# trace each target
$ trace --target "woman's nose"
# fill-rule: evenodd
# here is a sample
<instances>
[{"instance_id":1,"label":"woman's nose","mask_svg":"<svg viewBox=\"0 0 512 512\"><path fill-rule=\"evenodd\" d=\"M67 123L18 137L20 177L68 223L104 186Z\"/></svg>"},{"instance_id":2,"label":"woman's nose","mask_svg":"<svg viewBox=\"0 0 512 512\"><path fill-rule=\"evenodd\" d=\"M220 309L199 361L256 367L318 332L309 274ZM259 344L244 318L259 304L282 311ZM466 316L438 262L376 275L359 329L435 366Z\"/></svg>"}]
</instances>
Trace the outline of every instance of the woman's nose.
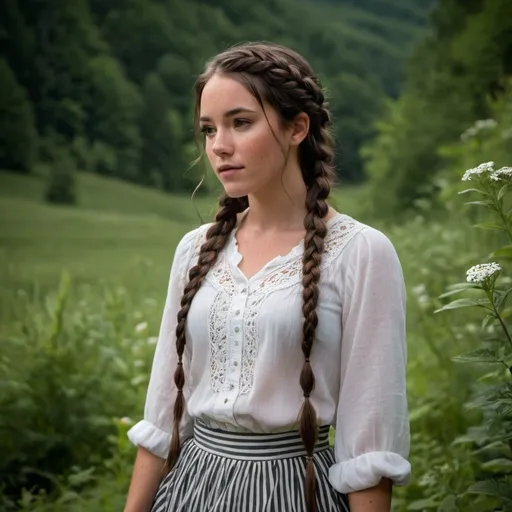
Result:
<instances>
[{"instance_id":1,"label":"woman's nose","mask_svg":"<svg viewBox=\"0 0 512 512\"><path fill-rule=\"evenodd\" d=\"M229 137L225 132L218 130L215 136L214 141L212 147L212 151L218 156L229 154L232 154L233 150L233 144Z\"/></svg>"}]
</instances>

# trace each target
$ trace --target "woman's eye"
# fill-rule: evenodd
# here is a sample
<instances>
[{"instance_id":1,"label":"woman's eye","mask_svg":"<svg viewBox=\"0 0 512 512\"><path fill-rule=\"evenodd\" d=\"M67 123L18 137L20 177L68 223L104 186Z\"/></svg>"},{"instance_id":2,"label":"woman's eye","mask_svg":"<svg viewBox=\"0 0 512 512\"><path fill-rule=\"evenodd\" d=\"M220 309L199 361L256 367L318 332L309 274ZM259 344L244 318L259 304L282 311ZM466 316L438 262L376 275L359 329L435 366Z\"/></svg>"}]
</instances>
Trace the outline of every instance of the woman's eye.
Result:
<instances>
[{"instance_id":1,"label":"woman's eye","mask_svg":"<svg viewBox=\"0 0 512 512\"><path fill-rule=\"evenodd\" d=\"M208 137L212 136L214 133L214 128L210 126L202 126L200 129L201 133Z\"/></svg>"},{"instance_id":2,"label":"woman's eye","mask_svg":"<svg viewBox=\"0 0 512 512\"><path fill-rule=\"evenodd\" d=\"M236 128L240 127L244 127L249 125L250 123L250 121L245 119L235 119L234 121L234 125Z\"/></svg>"}]
</instances>

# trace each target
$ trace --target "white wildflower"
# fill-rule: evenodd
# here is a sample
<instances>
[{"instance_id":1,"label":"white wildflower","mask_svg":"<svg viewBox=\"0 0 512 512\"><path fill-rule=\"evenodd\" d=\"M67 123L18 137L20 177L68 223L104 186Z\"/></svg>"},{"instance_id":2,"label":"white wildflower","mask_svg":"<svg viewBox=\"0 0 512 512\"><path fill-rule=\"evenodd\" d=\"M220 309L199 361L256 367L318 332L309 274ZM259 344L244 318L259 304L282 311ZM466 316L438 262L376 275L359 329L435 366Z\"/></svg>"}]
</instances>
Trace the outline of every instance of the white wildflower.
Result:
<instances>
[{"instance_id":1,"label":"white wildflower","mask_svg":"<svg viewBox=\"0 0 512 512\"><path fill-rule=\"evenodd\" d=\"M466 324L466 331L470 333L476 333L478 330L477 326L473 323L470 323Z\"/></svg>"},{"instance_id":2,"label":"white wildflower","mask_svg":"<svg viewBox=\"0 0 512 512\"><path fill-rule=\"evenodd\" d=\"M460 137L462 141L465 141L472 137L476 136L480 131L488 129L492 129L496 127L498 123L493 119L485 119L483 120L477 120L474 125L467 129Z\"/></svg>"},{"instance_id":3,"label":"white wildflower","mask_svg":"<svg viewBox=\"0 0 512 512\"><path fill-rule=\"evenodd\" d=\"M131 418L127 417L124 417L120 419L120 422L121 424L129 426L133 424L133 422Z\"/></svg>"},{"instance_id":4,"label":"white wildflower","mask_svg":"<svg viewBox=\"0 0 512 512\"><path fill-rule=\"evenodd\" d=\"M509 179L512 178L512 167L503 167L493 172L490 176L491 180L496 181L500 181L505 178L505 179Z\"/></svg>"},{"instance_id":5,"label":"white wildflower","mask_svg":"<svg viewBox=\"0 0 512 512\"><path fill-rule=\"evenodd\" d=\"M426 293L426 287L424 284L420 284L418 285L413 287L412 290L412 291L416 297L420 296Z\"/></svg>"},{"instance_id":6,"label":"white wildflower","mask_svg":"<svg viewBox=\"0 0 512 512\"><path fill-rule=\"evenodd\" d=\"M430 305L430 300L425 284L420 284L413 287L412 292L415 296L418 303L421 309L427 309Z\"/></svg>"},{"instance_id":7,"label":"white wildflower","mask_svg":"<svg viewBox=\"0 0 512 512\"><path fill-rule=\"evenodd\" d=\"M158 339L157 337L148 337L147 339L147 343L150 345L155 345L157 343Z\"/></svg>"},{"instance_id":8,"label":"white wildflower","mask_svg":"<svg viewBox=\"0 0 512 512\"><path fill-rule=\"evenodd\" d=\"M471 180L471 177L476 175L480 175L485 172L493 172L494 170L494 162L490 162L483 163L478 166L478 167L467 170L462 178L462 181L467 181Z\"/></svg>"},{"instance_id":9,"label":"white wildflower","mask_svg":"<svg viewBox=\"0 0 512 512\"><path fill-rule=\"evenodd\" d=\"M479 264L472 267L466 273L467 277L467 281L471 283L481 283L501 270L500 265L494 262L490 263Z\"/></svg>"},{"instance_id":10,"label":"white wildflower","mask_svg":"<svg viewBox=\"0 0 512 512\"><path fill-rule=\"evenodd\" d=\"M476 121L475 126L479 129L491 129L496 127L498 123L493 119L486 119L484 120L480 120Z\"/></svg>"},{"instance_id":11,"label":"white wildflower","mask_svg":"<svg viewBox=\"0 0 512 512\"><path fill-rule=\"evenodd\" d=\"M148 326L147 322L141 322L136 325L135 330L138 333L142 332L146 330Z\"/></svg>"}]
</instances>

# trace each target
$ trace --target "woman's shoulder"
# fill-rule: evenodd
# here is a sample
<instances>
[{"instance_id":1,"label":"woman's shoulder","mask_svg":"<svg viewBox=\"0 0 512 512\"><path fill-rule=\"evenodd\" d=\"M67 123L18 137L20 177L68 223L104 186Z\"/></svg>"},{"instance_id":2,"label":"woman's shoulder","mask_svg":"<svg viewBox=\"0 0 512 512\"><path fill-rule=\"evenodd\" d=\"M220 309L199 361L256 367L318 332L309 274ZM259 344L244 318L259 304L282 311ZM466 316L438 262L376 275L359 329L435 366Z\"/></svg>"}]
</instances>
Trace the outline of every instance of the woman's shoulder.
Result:
<instances>
[{"instance_id":1,"label":"woman's shoulder","mask_svg":"<svg viewBox=\"0 0 512 512\"><path fill-rule=\"evenodd\" d=\"M176 248L176 254L182 257L186 256L188 254L193 254L202 244L206 238L206 233L213 223L206 223L208 224L203 224L185 233L180 240Z\"/></svg>"},{"instance_id":2,"label":"woman's shoulder","mask_svg":"<svg viewBox=\"0 0 512 512\"><path fill-rule=\"evenodd\" d=\"M337 213L331 219L331 224L329 232L329 243L340 256L343 253L346 258L354 257L358 258L372 256L395 256L396 252L393 244L389 237L381 230L371 225L362 222L349 215L341 213Z\"/></svg>"}]
</instances>

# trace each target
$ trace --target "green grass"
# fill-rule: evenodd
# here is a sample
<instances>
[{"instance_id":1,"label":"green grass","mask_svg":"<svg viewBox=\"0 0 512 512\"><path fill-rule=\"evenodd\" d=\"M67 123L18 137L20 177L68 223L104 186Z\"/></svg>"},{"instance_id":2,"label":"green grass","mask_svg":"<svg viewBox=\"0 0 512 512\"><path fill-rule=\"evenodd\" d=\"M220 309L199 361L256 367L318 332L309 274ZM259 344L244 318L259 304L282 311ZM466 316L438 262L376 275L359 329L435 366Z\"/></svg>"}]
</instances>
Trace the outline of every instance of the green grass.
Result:
<instances>
[{"instance_id":1,"label":"green grass","mask_svg":"<svg viewBox=\"0 0 512 512\"><path fill-rule=\"evenodd\" d=\"M199 224L196 209L188 197L171 195L90 174L78 175L79 204L74 207L55 207L44 202L44 182L40 176L22 176L4 172L0 174L0 337L7 342L0 363L9 405L19 416L19 423L3 439L40 439L40 425L35 426L32 417L46 426L44 441L55 442L54 423L45 413L51 409L57 418L79 418L89 429L90 435L104 432L93 427L127 415L140 419L167 284L169 269L175 246L184 233ZM408 295L408 389L412 434L411 461L414 471L411 486L396 491L394 511L433 510L434 505L424 506L425 498L436 504L445 494L463 492L474 478L470 446L452 443L477 421L465 409L474 377L472 369L452 363L451 357L478 346L477 333L482 318L472 313L433 315L443 303L439 298L448 285L464 280L465 270L483 257L483 248L495 246L469 227L473 222L458 211L437 221L435 216L415 215L400 225L386 226L368 216L368 196L365 188L339 188L332 193L335 208L384 231L394 243L403 266ZM81 512L88 509L109 512L123 507L134 451L121 431L112 441L111 452L106 447L74 472L94 470L95 484L84 490L75 475L57 475L65 492L60 495L61 504L44 497L37 504L29 500L23 510L38 512ZM215 208L215 198L201 197L195 205L207 222ZM61 300L55 298L63 270L72 277L69 292ZM87 405L82 409L72 397L77 393ZM66 445L75 461L74 442ZM35 467L43 467L47 462L35 458ZM66 491L79 491L71 501ZM34 451L22 447L23 456ZM96 372L97 364L109 371ZM62 304L62 322L58 317Z\"/></svg>"},{"instance_id":2,"label":"green grass","mask_svg":"<svg viewBox=\"0 0 512 512\"><path fill-rule=\"evenodd\" d=\"M216 197L201 197L192 202L190 197L172 195L120 181L84 173L78 175L78 205L71 207L55 206L44 203L44 178L39 175L22 175L0 171L0 279L2 283L0 291L0 321L4 327L15 314L12 310L18 303L15 298L20 293L28 293L43 301L45 295L57 288L63 270L71 275L74 290L83 285L123 286L128 292L138 296L142 294L161 298L164 294L170 265L176 245L183 235L200 224L199 212L204 222L212 220L216 205ZM364 189L335 190L333 201L338 209L356 216L364 207Z\"/></svg>"},{"instance_id":3,"label":"green grass","mask_svg":"<svg viewBox=\"0 0 512 512\"><path fill-rule=\"evenodd\" d=\"M116 179L110 179L87 173L79 173L77 177L78 201L74 210L109 212L142 216L158 217L183 222L197 222L199 218L195 208L203 215L210 215L215 204L215 199L200 197L192 201L190 197L170 195L155 189L146 188ZM0 172L0 200L4 198L26 200L45 205L44 198L45 179L44 174L24 175L7 172Z\"/></svg>"}]
</instances>

